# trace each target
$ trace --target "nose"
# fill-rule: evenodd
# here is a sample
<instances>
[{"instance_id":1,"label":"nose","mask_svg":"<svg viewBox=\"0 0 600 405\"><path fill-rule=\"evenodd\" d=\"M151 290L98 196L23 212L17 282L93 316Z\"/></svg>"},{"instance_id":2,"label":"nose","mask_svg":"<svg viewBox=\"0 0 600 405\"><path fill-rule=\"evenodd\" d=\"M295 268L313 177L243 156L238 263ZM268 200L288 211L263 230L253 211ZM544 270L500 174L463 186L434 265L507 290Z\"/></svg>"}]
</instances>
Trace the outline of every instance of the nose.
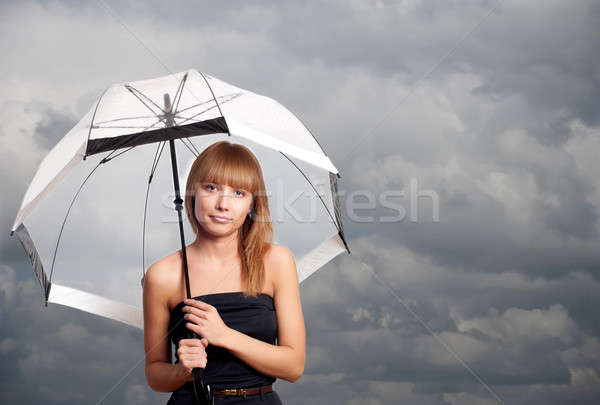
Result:
<instances>
[{"instance_id":1,"label":"nose","mask_svg":"<svg viewBox=\"0 0 600 405\"><path fill-rule=\"evenodd\" d=\"M229 193L227 190L223 190L219 192L218 191L216 202L216 208L221 211L226 211L229 209L228 206L229 203L227 198L225 197L230 197Z\"/></svg>"}]
</instances>

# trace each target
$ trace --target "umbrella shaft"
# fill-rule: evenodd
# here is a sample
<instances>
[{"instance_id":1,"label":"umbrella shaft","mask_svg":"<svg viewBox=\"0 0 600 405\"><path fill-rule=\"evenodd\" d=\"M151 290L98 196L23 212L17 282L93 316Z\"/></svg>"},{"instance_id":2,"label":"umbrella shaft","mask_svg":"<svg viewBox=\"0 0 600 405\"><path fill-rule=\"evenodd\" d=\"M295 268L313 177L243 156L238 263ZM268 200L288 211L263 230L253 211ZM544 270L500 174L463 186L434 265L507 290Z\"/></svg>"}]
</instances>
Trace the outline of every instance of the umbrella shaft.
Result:
<instances>
[{"instance_id":1,"label":"umbrella shaft","mask_svg":"<svg viewBox=\"0 0 600 405\"><path fill-rule=\"evenodd\" d=\"M175 196L174 204L178 215L178 221L182 252L183 265L186 287L186 292L187 298L191 298L191 292L189 279L187 255L185 241L182 215L183 201L180 194L180 189L175 146L175 143L173 139L169 139L169 143L172 166L172 170ZM174 125L171 102L169 94L164 94L164 108L166 116L166 131L169 131L169 127ZM190 331L189 335L193 338L197 338L196 332Z\"/></svg>"}]
</instances>

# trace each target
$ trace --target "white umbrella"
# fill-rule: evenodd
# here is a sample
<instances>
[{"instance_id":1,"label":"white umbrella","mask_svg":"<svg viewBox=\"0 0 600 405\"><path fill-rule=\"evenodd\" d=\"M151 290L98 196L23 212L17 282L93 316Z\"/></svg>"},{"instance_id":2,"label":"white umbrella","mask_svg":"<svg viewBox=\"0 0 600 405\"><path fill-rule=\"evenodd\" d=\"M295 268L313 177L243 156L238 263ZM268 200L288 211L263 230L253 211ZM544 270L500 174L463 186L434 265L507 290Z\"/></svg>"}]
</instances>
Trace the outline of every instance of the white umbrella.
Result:
<instances>
[{"instance_id":1,"label":"white umbrella","mask_svg":"<svg viewBox=\"0 0 600 405\"><path fill-rule=\"evenodd\" d=\"M338 171L310 132L297 117L275 100L232 85L194 69L158 78L118 84L109 87L84 117L52 149L41 163L24 197L10 234L16 234L28 254L44 293L45 301L69 306L143 329L142 302L142 280L147 265L193 241L194 235L186 218L181 218L181 200L176 179L184 185L191 163L207 145L224 139L247 146L258 158L264 174L275 233L274 241L289 248L296 258L300 283L343 251L351 252L344 238L337 192ZM170 159L161 153L168 141L171 153Z\"/></svg>"}]
</instances>

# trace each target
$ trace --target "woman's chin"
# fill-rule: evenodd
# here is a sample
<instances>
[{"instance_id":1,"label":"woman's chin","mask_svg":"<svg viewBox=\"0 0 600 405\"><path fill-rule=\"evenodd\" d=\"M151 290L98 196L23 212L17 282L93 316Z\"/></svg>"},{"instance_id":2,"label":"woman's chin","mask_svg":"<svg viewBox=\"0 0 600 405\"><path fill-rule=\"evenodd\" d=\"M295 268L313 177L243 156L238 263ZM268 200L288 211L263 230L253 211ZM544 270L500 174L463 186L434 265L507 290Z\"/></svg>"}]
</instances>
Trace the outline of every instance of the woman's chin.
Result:
<instances>
[{"instance_id":1,"label":"woman's chin","mask_svg":"<svg viewBox=\"0 0 600 405\"><path fill-rule=\"evenodd\" d=\"M212 236L227 236L231 234L236 231L236 227L234 222L230 221L227 223L220 223L212 221L201 225L205 233Z\"/></svg>"}]
</instances>

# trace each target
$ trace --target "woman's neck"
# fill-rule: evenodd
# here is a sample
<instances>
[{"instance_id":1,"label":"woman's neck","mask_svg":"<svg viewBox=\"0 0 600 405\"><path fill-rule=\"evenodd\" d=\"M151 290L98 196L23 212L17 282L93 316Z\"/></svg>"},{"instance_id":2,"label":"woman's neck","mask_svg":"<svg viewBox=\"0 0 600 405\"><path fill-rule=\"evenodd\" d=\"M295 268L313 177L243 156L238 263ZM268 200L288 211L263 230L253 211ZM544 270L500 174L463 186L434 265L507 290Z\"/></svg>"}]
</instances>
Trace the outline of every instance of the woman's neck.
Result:
<instances>
[{"instance_id":1,"label":"woman's neck","mask_svg":"<svg viewBox=\"0 0 600 405\"><path fill-rule=\"evenodd\" d=\"M217 238L199 233L193 243L188 246L188 251L191 250L194 255L210 262L228 262L239 258L238 249L238 242L237 235L233 234L225 237L217 237Z\"/></svg>"}]
</instances>

